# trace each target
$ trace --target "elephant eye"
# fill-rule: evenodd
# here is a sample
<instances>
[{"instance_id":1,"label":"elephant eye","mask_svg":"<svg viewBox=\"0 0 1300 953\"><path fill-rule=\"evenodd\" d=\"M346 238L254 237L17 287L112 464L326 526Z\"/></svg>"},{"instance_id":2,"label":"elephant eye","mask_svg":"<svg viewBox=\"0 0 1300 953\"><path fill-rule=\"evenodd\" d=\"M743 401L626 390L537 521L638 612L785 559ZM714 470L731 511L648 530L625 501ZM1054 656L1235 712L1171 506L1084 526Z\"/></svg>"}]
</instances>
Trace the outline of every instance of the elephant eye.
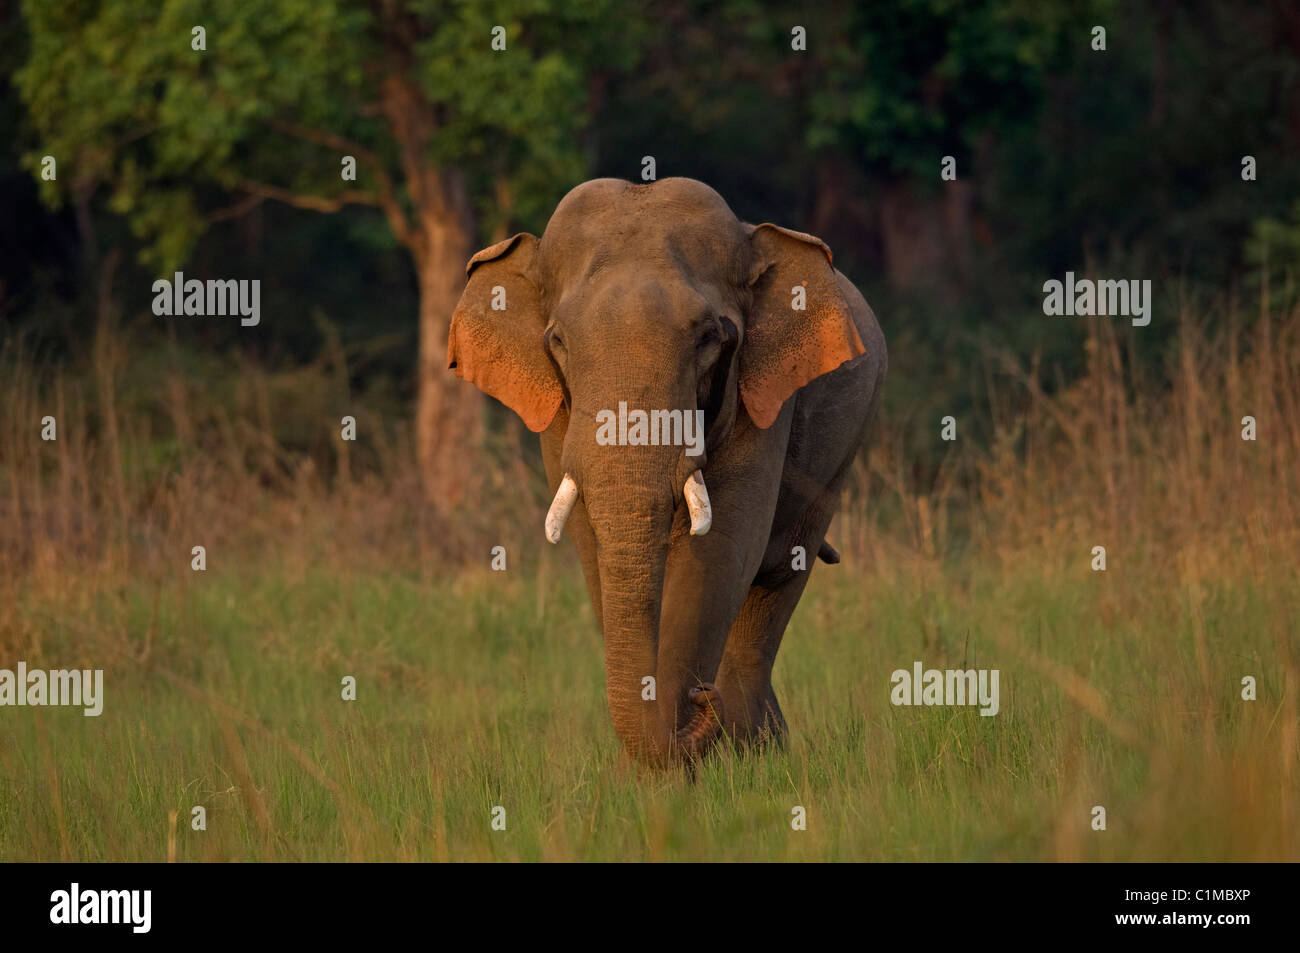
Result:
<instances>
[{"instance_id":1,"label":"elephant eye","mask_svg":"<svg viewBox=\"0 0 1300 953\"><path fill-rule=\"evenodd\" d=\"M701 329L698 340L698 349L702 352L709 352L716 348L720 350L738 339L739 334L735 323L725 315L717 315L710 318Z\"/></svg>"},{"instance_id":2,"label":"elephant eye","mask_svg":"<svg viewBox=\"0 0 1300 953\"><path fill-rule=\"evenodd\" d=\"M697 339L696 362L698 372L702 375L708 375L716 364L722 352L723 344L723 336L720 318L712 317L701 328Z\"/></svg>"}]
</instances>

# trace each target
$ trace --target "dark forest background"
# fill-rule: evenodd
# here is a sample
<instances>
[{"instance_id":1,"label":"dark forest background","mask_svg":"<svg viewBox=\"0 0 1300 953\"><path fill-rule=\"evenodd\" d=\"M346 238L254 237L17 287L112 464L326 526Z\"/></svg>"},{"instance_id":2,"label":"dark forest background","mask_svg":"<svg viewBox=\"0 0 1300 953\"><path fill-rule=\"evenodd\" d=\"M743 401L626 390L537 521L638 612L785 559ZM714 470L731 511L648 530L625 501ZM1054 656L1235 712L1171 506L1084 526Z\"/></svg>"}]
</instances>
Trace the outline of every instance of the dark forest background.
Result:
<instances>
[{"instance_id":1,"label":"dark forest background","mask_svg":"<svg viewBox=\"0 0 1300 953\"><path fill-rule=\"evenodd\" d=\"M989 435L988 354L1012 353L1056 390L1086 370L1085 321L1043 317L1041 283L1066 272L1153 280L1156 310L1149 328L1114 327L1130 343L1125 360L1160 362L1185 307L1216 321L1234 299L1248 325L1267 268L1275 299L1296 293L1291 276L1300 258L1300 7L1288 2L1081 2L909 0L901 3L607 2L447 3L271 0L225 5L84 0L55 3L0 1L0 323L5 341L42 367L89 374L110 330L122 356L113 369L121 409L166 418L151 384L178 371L212 404L235 400L238 381L256 367L276 386L270 424L281 447L335 467L320 412L335 418L353 405L409 432L427 484L459 484L481 436L518 429L505 413L444 371L445 329L471 252L519 229L540 233L555 202L590 176L640 177L643 156L654 156L659 176L694 176L716 187L743 219L778 223L821 236L879 314L892 351L886 415L900 431L914 480L928 480L944 451L937 420L948 413L963 419L963 436ZM153 317L151 282L176 268L193 277L260 278L263 319L255 329L231 319ZM340 180L340 157L358 155L357 182ZM40 159L56 156L58 180L40 182ZM206 27L206 52L190 49L193 25ZM490 49L494 25L506 26L507 51ZM955 158L957 181L940 181L943 156ZM1242 181L1243 156L1255 157L1257 180ZM806 29L806 51L791 49L793 27ZM1095 49L1095 26L1105 27L1105 51ZM375 429L363 428L356 466Z\"/></svg>"}]
</instances>

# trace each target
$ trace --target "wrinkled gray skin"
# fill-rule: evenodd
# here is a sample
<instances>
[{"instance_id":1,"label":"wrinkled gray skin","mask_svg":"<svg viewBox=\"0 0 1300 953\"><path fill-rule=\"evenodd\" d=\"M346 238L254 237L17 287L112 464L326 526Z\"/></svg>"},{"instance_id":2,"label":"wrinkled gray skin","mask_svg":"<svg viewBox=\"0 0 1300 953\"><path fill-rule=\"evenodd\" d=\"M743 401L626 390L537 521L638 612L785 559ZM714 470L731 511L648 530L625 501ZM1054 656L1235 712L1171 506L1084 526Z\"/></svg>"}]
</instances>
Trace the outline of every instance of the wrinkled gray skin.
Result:
<instances>
[{"instance_id":1,"label":"wrinkled gray skin","mask_svg":"<svg viewBox=\"0 0 1300 953\"><path fill-rule=\"evenodd\" d=\"M470 283L453 320L449 359L458 372L515 409L540 436L551 493L569 473L581 492L565 530L577 548L595 612L604 632L607 697L615 731L633 757L653 766L698 759L725 733L741 744L784 736L786 725L770 679L782 636L805 586L838 502L842 482L877 406L886 370L886 348L876 317L858 290L829 264L829 251L813 237L740 222L716 191L691 179L666 179L646 186L604 178L579 185L558 205L540 241L520 235L474 256ZM604 446L597 444L595 414L624 402L632 409L706 409L706 454L688 458L680 446ZM682 484L701 467L714 513L710 532L692 537ZM856 339L850 352L810 355L808 324L820 316L825 340ZM493 286L508 290L507 317L483 305ZM791 309L792 285L803 283L809 295L805 311ZM656 678L656 700L643 699L643 677ZM791 568L796 545L807 552L807 569Z\"/></svg>"}]
</instances>

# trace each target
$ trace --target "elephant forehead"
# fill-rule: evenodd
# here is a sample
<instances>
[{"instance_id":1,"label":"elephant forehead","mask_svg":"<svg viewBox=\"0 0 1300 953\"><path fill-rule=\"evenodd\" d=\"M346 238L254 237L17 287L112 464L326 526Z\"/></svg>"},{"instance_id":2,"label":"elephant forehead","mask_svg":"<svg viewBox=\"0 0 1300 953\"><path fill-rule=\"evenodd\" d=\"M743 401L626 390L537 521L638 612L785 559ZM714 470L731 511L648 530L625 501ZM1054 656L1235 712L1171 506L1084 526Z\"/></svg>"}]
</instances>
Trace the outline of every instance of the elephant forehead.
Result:
<instances>
[{"instance_id":1,"label":"elephant forehead","mask_svg":"<svg viewBox=\"0 0 1300 953\"><path fill-rule=\"evenodd\" d=\"M612 222L610 229L590 232L585 239L550 243L540 251L550 273L567 285L628 279L630 275L645 275L667 280L677 277L693 281L731 283L743 277L745 269L741 253L744 249L710 229L693 227L685 223L669 228L657 223Z\"/></svg>"},{"instance_id":2,"label":"elephant forehead","mask_svg":"<svg viewBox=\"0 0 1300 953\"><path fill-rule=\"evenodd\" d=\"M625 292L649 280L668 286L683 283L700 291L712 290L711 298L740 288L747 270L746 244L728 238L717 230L684 220L670 224L626 219L611 221L607 229L592 229L580 236L540 244L539 255L557 293L562 297L576 291L614 285Z\"/></svg>"},{"instance_id":3,"label":"elephant forehead","mask_svg":"<svg viewBox=\"0 0 1300 953\"><path fill-rule=\"evenodd\" d=\"M607 335L621 328L635 336L651 328L690 330L695 320L713 309L714 301L709 288L680 275L661 277L616 266L604 273L606 279L572 283L558 301L553 313L558 322L575 330L586 326Z\"/></svg>"}]
</instances>

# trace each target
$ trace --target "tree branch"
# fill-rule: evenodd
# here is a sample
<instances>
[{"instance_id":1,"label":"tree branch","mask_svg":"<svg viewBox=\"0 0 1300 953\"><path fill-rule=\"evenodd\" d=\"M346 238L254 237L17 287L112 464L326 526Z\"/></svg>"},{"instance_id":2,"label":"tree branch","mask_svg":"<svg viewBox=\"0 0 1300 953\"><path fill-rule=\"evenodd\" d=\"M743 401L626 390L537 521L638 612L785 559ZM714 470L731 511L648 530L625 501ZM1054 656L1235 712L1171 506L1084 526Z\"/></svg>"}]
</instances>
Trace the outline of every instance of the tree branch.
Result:
<instances>
[{"instance_id":1,"label":"tree branch","mask_svg":"<svg viewBox=\"0 0 1300 953\"><path fill-rule=\"evenodd\" d=\"M294 207L327 213L336 212L348 204L360 204L380 207L381 199L372 193L358 190L348 190L335 197L326 197L302 194L277 186L250 180L242 180L237 184L238 188L260 199L271 199Z\"/></svg>"},{"instance_id":2,"label":"tree branch","mask_svg":"<svg viewBox=\"0 0 1300 953\"><path fill-rule=\"evenodd\" d=\"M307 126L285 119L274 117L269 120L271 127L287 135L324 146L353 156L374 173L379 186L379 193L354 193L370 196L370 200L364 203L374 205L382 209L397 240L409 249L415 250L418 237L398 198L396 187L378 154L365 146L348 138L329 131Z\"/></svg>"},{"instance_id":3,"label":"tree branch","mask_svg":"<svg viewBox=\"0 0 1300 953\"><path fill-rule=\"evenodd\" d=\"M207 217L208 223L214 223L240 217L265 201L265 196L254 194L250 194L236 203L214 212Z\"/></svg>"},{"instance_id":4,"label":"tree branch","mask_svg":"<svg viewBox=\"0 0 1300 953\"><path fill-rule=\"evenodd\" d=\"M371 150L363 145L338 134L297 123L277 117L272 117L267 121L272 127L288 135L325 146L346 153L353 154L358 158L382 168L377 155Z\"/></svg>"}]
</instances>

